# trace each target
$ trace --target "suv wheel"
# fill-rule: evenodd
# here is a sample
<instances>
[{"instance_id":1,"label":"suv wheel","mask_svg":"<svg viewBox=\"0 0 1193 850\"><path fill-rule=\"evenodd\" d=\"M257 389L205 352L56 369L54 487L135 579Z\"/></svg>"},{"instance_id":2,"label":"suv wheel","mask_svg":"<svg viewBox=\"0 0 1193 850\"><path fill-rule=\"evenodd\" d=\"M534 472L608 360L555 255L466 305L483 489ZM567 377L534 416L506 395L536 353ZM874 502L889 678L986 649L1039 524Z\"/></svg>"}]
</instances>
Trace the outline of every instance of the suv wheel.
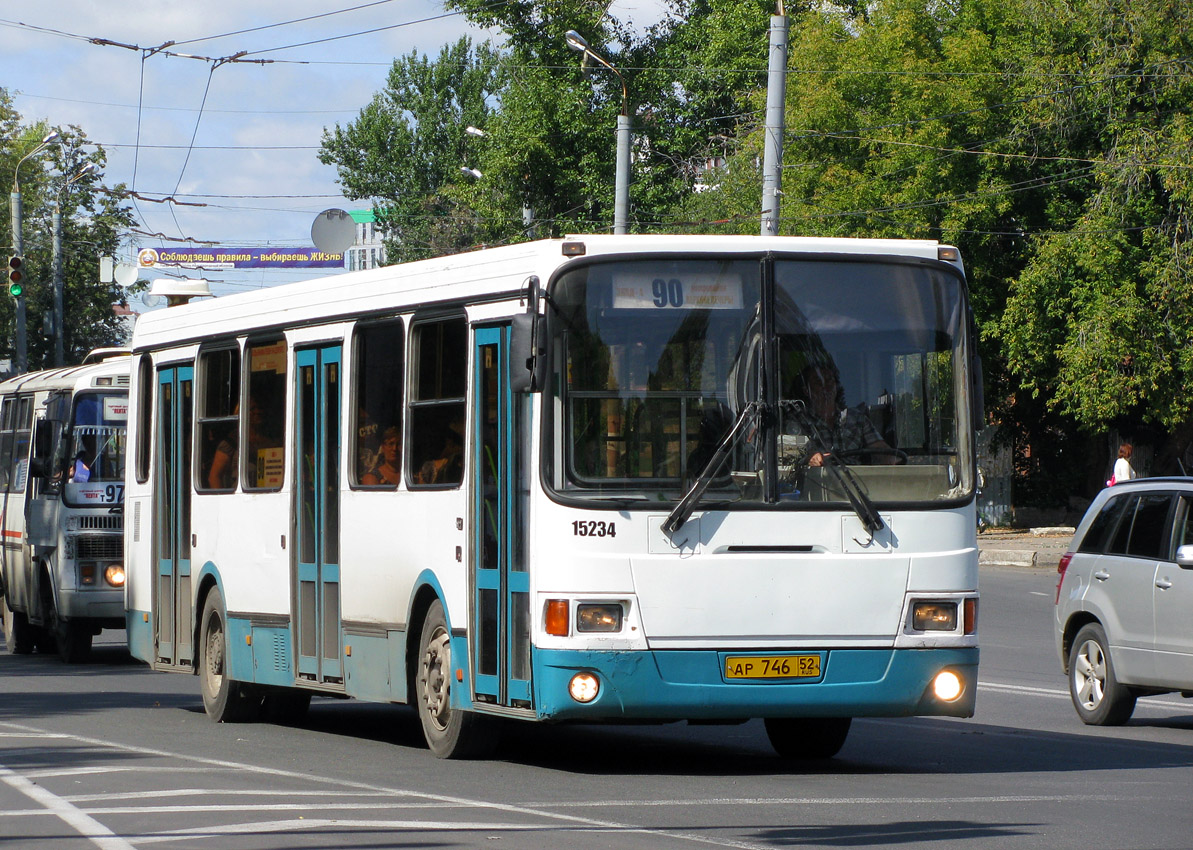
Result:
<instances>
[{"instance_id":1,"label":"suv wheel","mask_svg":"<svg viewBox=\"0 0 1193 850\"><path fill-rule=\"evenodd\" d=\"M1081 628L1074 639L1069 657L1069 687L1072 700L1080 719L1087 725L1121 725L1129 719L1135 707L1136 695L1116 679L1104 629L1099 625L1092 623Z\"/></svg>"}]
</instances>

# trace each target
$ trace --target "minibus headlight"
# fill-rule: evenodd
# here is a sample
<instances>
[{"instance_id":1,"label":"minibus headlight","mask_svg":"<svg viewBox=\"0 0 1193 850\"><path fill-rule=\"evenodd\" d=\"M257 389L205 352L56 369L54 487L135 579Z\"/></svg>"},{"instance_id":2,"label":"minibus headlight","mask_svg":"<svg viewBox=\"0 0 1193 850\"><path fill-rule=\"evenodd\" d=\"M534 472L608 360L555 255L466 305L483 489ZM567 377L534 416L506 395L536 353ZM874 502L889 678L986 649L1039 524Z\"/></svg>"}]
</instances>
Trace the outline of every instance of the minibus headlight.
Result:
<instances>
[{"instance_id":1,"label":"minibus headlight","mask_svg":"<svg viewBox=\"0 0 1193 850\"><path fill-rule=\"evenodd\" d=\"M570 696L576 701L582 703L588 703L596 698L600 689L599 681L595 675L589 672L581 672L574 675L569 682L568 688Z\"/></svg>"},{"instance_id":2,"label":"minibus headlight","mask_svg":"<svg viewBox=\"0 0 1193 850\"><path fill-rule=\"evenodd\" d=\"M912 615L912 628L918 631L955 631L957 626L957 604L953 602L917 602L913 604Z\"/></svg>"},{"instance_id":3,"label":"minibus headlight","mask_svg":"<svg viewBox=\"0 0 1193 850\"><path fill-rule=\"evenodd\" d=\"M938 674L933 681L933 692L938 699L947 702L953 702L961 696L964 690L963 682L958 674L950 670L944 670Z\"/></svg>"},{"instance_id":4,"label":"minibus headlight","mask_svg":"<svg viewBox=\"0 0 1193 850\"><path fill-rule=\"evenodd\" d=\"M578 604L576 614L576 626L577 632L620 632L622 627L622 606L616 602L605 604Z\"/></svg>"},{"instance_id":5,"label":"minibus headlight","mask_svg":"<svg viewBox=\"0 0 1193 850\"><path fill-rule=\"evenodd\" d=\"M113 563L106 566L104 573L105 580L111 587L123 587L125 580L125 572L124 565L120 563Z\"/></svg>"}]
</instances>

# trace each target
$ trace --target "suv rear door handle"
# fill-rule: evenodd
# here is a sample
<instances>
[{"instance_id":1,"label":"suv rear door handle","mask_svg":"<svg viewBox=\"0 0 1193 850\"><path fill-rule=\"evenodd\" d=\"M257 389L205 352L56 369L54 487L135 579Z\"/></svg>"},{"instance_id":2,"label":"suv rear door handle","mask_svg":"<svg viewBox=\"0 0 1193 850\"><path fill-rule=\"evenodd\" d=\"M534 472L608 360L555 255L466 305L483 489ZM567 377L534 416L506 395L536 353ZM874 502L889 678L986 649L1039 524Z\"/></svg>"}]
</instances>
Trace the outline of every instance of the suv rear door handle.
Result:
<instances>
[{"instance_id":1,"label":"suv rear door handle","mask_svg":"<svg viewBox=\"0 0 1193 850\"><path fill-rule=\"evenodd\" d=\"M1093 574L1094 578L1100 581L1107 581L1110 577L1110 573L1103 570L1099 570Z\"/></svg>"},{"instance_id":2,"label":"suv rear door handle","mask_svg":"<svg viewBox=\"0 0 1193 850\"><path fill-rule=\"evenodd\" d=\"M1164 590L1168 589L1172 587L1172 582L1165 579L1160 579L1155 582L1155 586L1160 589Z\"/></svg>"}]
</instances>

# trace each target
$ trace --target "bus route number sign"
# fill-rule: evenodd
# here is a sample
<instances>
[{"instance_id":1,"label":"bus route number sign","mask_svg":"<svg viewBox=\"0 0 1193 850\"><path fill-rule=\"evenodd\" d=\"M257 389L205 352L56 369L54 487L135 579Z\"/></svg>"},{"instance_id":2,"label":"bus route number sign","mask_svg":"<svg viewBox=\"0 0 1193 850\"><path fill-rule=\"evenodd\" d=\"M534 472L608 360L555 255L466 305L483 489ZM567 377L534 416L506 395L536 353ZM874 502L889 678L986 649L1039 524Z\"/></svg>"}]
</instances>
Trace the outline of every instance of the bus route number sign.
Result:
<instances>
[{"instance_id":1,"label":"bus route number sign","mask_svg":"<svg viewBox=\"0 0 1193 850\"><path fill-rule=\"evenodd\" d=\"M635 271L615 275L613 282L613 308L618 309L736 309L742 308L742 284L740 279L706 274L692 273L681 277L665 274L653 275Z\"/></svg>"},{"instance_id":2,"label":"bus route number sign","mask_svg":"<svg viewBox=\"0 0 1193 850\"><path fill-rule=\"evenodd\" d=\"M798 678L818 678L821 674L821 658L819 654L802 654L798 655L754 656L730 656L725 659L725 679L775 679Z\"/></svg>"}]
</instances>

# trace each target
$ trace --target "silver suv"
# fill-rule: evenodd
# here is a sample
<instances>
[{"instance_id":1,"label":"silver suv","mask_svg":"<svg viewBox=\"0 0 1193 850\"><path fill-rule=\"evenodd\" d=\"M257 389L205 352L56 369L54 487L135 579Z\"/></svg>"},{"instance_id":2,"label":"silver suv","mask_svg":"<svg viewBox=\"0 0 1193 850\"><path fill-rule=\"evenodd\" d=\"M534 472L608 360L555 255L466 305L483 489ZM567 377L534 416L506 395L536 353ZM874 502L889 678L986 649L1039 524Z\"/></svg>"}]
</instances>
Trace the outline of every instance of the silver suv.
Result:
<instances>
[{"instance_id":1,"label":"silver suv","mask_svg":"<svg viewBox=\"0 0 1193 850\"><path fill-rule=\"evenodd\" d=\"M1076 711L1087 725L1119 725L1132 715L1137 697L1175 691L1193 692L1193 478L1153 478L1135 480L1104 489L1094 500L1077 528L1071 549L1060 561L1056 603L1056 641Z\"/></svg>"}]
</instances>

